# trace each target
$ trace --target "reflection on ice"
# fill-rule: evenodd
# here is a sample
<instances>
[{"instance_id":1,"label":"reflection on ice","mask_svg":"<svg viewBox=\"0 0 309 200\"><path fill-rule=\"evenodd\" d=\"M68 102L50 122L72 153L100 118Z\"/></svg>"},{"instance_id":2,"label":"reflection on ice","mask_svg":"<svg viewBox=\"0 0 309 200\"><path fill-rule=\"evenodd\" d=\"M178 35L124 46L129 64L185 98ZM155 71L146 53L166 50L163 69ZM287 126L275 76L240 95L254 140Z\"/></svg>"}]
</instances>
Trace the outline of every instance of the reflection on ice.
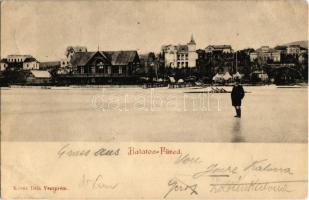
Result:
<instances>
[{"instance_id":1,"label":"reflection on ice","mask_svg":"<svg viewBox=\"0 0 309 200\"><path fill-rule=\"evenodd\" d=\"M242 135L241 124L241 119L237 118L235 118L233 126L232 133L231 131L232 137L231 142L237 143L238 142L245 142L245 140Z\"/></svg>"}]
</instances>

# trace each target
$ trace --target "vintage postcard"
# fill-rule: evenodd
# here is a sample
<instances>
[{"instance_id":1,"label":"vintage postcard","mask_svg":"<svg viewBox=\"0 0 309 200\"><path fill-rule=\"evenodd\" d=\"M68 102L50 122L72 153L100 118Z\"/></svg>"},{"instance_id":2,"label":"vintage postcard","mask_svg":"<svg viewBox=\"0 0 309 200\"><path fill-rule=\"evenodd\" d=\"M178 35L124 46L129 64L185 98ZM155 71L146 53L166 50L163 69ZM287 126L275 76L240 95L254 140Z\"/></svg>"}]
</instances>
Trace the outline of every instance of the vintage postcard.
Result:
<instances>
[{"instance_id":1,"label":"vintage postcard","mask_svg":"<svg viewBox=\"0 0 309 200\"><path fill-rule=\"evenodd\" d=\"M175 1L169 0L146 1L138 0L134 1L22 0L1 0L1 53L0 68L1 126L1 199L8 199L279 199L306 198L308 185L307 159L308 123L308 3L303 0L250 1L242 0Z\"/></svg>"}]
</instances>

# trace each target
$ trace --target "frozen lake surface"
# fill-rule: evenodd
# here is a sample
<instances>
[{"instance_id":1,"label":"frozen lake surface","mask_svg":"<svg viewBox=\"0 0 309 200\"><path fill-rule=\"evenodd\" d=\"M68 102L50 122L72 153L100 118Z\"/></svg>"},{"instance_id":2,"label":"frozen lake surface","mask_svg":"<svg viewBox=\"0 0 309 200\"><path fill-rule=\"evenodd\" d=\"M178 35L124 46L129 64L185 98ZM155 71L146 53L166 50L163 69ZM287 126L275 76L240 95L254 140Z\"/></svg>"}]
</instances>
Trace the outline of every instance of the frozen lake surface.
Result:
<instances>
[{"instance_id":1,"label":"frozen lake surface","mask_svg":"<svg viewBox=\"0 0 309 200\"><path fill-rule=\"evenodd\" d=\"M208 94L207 89L187 88L177 89L159 88L153 89L131 88L54 88L50 89L32 88L1 88L1 122L2 140L11 141L108 141L186 142L288 142L303 143L307 142L307 88L278 88L274 86L263 86L261 87L245 87L246 95L243 102L241 119L234 118L234 109L231 105L230 94ZM230 91L231 87L224 88Z\"/></svg>"}]
</instances>

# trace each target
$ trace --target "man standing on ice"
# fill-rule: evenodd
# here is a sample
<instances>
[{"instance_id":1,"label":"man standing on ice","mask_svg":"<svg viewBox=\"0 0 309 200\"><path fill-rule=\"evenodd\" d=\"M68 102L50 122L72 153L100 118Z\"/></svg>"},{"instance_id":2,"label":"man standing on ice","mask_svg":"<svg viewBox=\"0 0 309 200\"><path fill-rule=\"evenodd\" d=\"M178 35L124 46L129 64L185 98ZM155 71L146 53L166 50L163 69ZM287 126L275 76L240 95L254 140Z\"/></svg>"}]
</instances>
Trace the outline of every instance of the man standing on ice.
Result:
<instances>
[{"instance_id":1,"label":"man standing on ice","mask_svg":"<svg viewBox=\"0 0 309 200\"><path fill-rule=\"evenodd\" d=\"M238 79L235 79L235 85L233 87L231 94L232 105L235 107L236 111L236 117L240 118L241 116L241 102L245 94L244 90L241 84L240 83L240 79L236 78Z\"/></svg>"}]
</instances>

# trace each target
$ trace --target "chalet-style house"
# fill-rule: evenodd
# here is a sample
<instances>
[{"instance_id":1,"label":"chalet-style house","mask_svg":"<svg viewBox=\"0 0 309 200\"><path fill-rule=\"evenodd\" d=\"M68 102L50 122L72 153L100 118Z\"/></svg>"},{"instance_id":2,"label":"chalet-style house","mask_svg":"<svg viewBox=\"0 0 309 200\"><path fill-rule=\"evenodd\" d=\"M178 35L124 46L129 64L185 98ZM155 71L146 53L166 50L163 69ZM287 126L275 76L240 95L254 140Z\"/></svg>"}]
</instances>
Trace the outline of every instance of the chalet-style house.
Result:
<instances>
[{"instance_id":1,"label":"chalet-style house","mask_svg":"<svg viewBox=\"0 0 309 200\"><path fill-rule=\"evenodd\" d=\"M102 83L108 82L108 83L125 81L134 77L136 69L140 66L140 62L139 57L137 51L98 51L94 52L75 52L70 61L72 68L72 72L69 74L64 74L59 76L70 80L71 83L87 83L91 84Z\"/></svg>"}]
</instances>

